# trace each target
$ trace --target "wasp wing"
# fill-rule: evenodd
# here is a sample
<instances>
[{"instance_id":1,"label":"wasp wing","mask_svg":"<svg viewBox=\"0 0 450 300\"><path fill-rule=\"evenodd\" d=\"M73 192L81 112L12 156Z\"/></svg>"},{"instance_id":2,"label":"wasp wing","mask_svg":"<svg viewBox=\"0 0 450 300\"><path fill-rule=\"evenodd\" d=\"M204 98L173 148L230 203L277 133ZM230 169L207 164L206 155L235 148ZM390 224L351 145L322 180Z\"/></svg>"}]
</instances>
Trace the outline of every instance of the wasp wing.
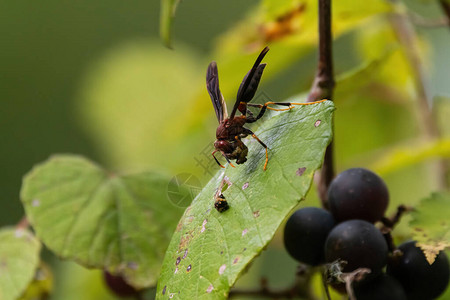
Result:
<instances>
[{"instance_id":1,"label":"wasp wing","mask_svg":"<svg viewBox=\"0 0 450 300\"><path fill-rule=\"evenodd\" d=\"M240 86L238 91L237 100L240 102L247 102L251 101L255 94L259 84L263 72L266 65L267 64L261 64L257 66L256 70L253 74L252 78L247 82L249 82L247 88L243 87L249 77L251 71L248 72L244 78Z\"/></svg>"},{"instance_id":2,"label":"wasp wing","mask_svg":"<svg viewBox=\"0 0 450 300\"><path fill-rule=\"evenodd\" d=\"M266 46L259 55L250 71L245 76L238 90L236 101L233 108L230 118L233 118L241 102L247 102L251 101L255 94L264 70L266 64L261 64L261 62L264 57L269 50ZM241 113L245 113L245 111Z\"/></svg>"},{"instance_id":3,"label":"wasp wing","mask_svg":"<svg viewBox=\"0 0 450 300\"><path fill-rule=\"evenodd\" d=\"M219 84L217 64L214 61L209 64L207 71L206 80L207 89L212 101L215 112L219 123L228 117L226 105L222 94L219 88Z\"/></svg>"}]
</instances>

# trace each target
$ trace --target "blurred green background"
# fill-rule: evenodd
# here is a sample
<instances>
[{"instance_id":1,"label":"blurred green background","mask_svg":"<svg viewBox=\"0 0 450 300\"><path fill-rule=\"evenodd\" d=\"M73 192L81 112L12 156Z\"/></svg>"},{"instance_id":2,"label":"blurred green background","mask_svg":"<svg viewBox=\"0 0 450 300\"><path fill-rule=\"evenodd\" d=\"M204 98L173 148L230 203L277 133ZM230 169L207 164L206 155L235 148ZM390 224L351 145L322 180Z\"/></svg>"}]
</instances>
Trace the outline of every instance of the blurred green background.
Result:
<instances>
[{"instance_id":1,"label":"blurred green background","mask_svg":"<svg viewBox=\"0 0 450 300\"><path fill-rule=\"evenodd\" d=\"M77 153L92 159L110 169L125 172L153 169L172 175L184 172L195 174L203 185L216 170L209 157L202 154L214 140L216 119L204 85L205 66L213 59L218 61L221 88L230 106L242 78L253 62L255 54L267 43L272 47L266 59L268 64L257 101L280 100L307 91L313 79L316 62L316 9L314 1L185 1L180 4L174 23L173 38L174 51L165 48L159 38L159 3L155 1L59 1L33 2L0 0L0 102L1 171L0 218L1 225L16 224L23 214L19 194L22 176L35 164L44 160L54 153ZM418 121L414 77L405 50L393 32L387 16L392 10L388 2L371 0L363 4L346 1L335 2L335 69L338 81L336 92L336 161L339 170L355 166L370 167L379 172L389 185L392 199L391 212L398 203L413 204L439 187L435 178L436 156L450 157L448 143L437 144L423 138L423 125ZM444 106L450 93L449 75L450 63L450 31L448 27L430 28L416 26L418 51L424 63L430 100L440 95ZM66 262L62 263L47 253L46 258L55 264L55 299L81 299L75 291L88 282L90 299L105 299L112 296L102 289L98 272L87 272L79 266ZM271 284L284 286L292 277L296 264L284 253L279 235L238 285L257 286L261 274L267 275ZM301 6L305 3L291 32L271 36L276 17ZM427 19L439 19L443 16L436 1L406 1L408 9ZM398 236L400 240L407 235L407 230L400 225ZM313 190L308 205L319 205ZM448 133L450 127L443 116L442 131ZM197 161L208 166L205 170Z\"/></svg>"}]
</instances>

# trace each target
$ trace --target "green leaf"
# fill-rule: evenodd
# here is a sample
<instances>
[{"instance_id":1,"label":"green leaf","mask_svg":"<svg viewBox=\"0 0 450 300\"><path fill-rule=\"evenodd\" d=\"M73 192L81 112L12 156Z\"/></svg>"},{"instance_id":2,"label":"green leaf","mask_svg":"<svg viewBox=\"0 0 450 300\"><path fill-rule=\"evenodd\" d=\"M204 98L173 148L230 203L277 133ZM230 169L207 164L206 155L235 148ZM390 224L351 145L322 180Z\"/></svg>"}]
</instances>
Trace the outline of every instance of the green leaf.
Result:
<instances>
[{"instance_id":1,"label":"green leaf","mask_svg":"<svg viewBox=\"0 0 450 300\"><path fill-rule=\"evenodd\" d=\"M4 228L0 230L0 299L5 300L14 300L20 297L34 277L36 269L39 265L41 245L39 241L28 231L23 229L9 228Z\"/></svg>"},{"instance_id":2,"label":"green leaf","mask_svg":"<svg viewBox=\"0 0 450 300\"><path fill-rule=\"evenodd\" d=\"M51 270L49 266L42 262L41 262L35 272L34 278L28 286L25 291L18 300L43 300L47 299L51 292L53 287L53 275Z\"/></svg>"},{"instance_id":3,"label":"green leaf","mask_svg":"<svg viewBox=\"0 0 450 300\"><path fill-rule=\"evenodd\" d=\"M245 74L249 70L245 61L249 59L242 54L251 54L253 58L264 46L269 44L272 54L267 56L264 60L271 66L265 71L264 80L270 79L283 72L295 63L302 59L311 60L311 55L316 49L318 38L318 2L313 0L289 0L285 1L265 0L242 20L221 36L216 44L213 57L219 64L221 79L238 74ZM334 1L332 10L333 30L333 36L334 40L348 33L360 28L367 29L366 23L375 16L392 12L392 5L386 1L370 0L359 3L350 0ZM221 90L226 99L235 94L235 81L221 82Z\"/></svg>"},{"instance_id":4,"label":"green leaf","mask_svg":"<svg viewBox=\"0 0 450 300\"><path fill-rule=\"evenodd\" d=\"M315 171L321 166L326 146L330 143L332 136L332 118L334 107L333 102L327 101L316 105L294 107L291 111L278 114L262 123L256 134L269 147L269 161L267 170L263 171L265 156L264 148L254 139L244 140L249 149L248 161L244 164L218 172L186 210L176 229L163 262L162 273L158 281L157 298L200 299L226 299L230 288L252 260L260 253L273 237L277 229L288 214L308 192ZM226 175L230 183L223 193L231 208L221 214L214 208L214 194Z\"/></svg>"},{"instance_id":5,"label":"green leaf","mask_svg":"<svg viewBox=\"0 0 450 300\"><path fill-rule=\"evenodd\" d=\"M177 220L180 214L178 209L168 201L167 194L168 179L158 174L150 173L122 176L110 174L91 162L79 156L60 155L51 158L42 164L35 167L24 179L21 195L27 215L37 234L47 247L63 258L74 260L85 266L106 269L112 273L121 273L128 282L137 288L142 288L154 285L159 272L162 258Z\"/></svg>"},{"instance_id":6,"label":"green leaf","mask_svg":"<svg viewBox=\"0 0 450 300\"><path fill-rule=\"evenodd\" d=\"M161 0L160 23L160 35L164 43L167 47L171 48L171 32L173 21L175 15L176 9L180 1L181 0Z\"/></svg>"},{"instance_id":7,"label":"green leaf","mask_svg":"<svg viewBox=\"0 0 450 300\"><path fill-rule=\"evenodd\" d=\"M416 164L432 159L441 158L450 158L450 139L439 139L431 141L414 141L414 144L411 144L399 146L395 146L387 151L383 156L372 163L370 169L375 171L379 174L386 174Z\"/></svg>"},{"instance_id":8,"label":"green leaf","mask_svg":"<svg viewBox=\"0 0 450 300\"><path fill-rule=\"evenodd\" d=\"M422 200L412 213L413 218L410 222L410 226L412 230L413 239L417 241L417 245L422 249L430 265L434 262L435 258L439 252L450 245L450 222L449 218L450 212L450 192L441 192L439 193L434 193L429 197Z\"/></svg>"},{"instance_id":9,"label":"green leaf","mask_svg":"<svg viewBox=\"0 0 450 300\"><path fill-rule=\"evenodd\" d=\"M115 169L132 170L164 169L175 173L195 168L195 161L185 157L192 157L199 152L199 143L204 144L209 132L202 130L203 135L195 134L184 135L182 130L192 123L187 112L194 110L197 116L207 117L212 111L211 100L207 99L205 112L201 112L191 100L198 92L198 87L203 87L202 93L206 93L204 74L207 64L202 62L192 49L181 44L177 45L178 51L171 51L160 46L156 41L135 39L116 46L107 53L92 66L83 82L79 98L75 101L78 109L78 123L90 138L102 156L102 160ZM170 159L161 159L161 157L170 157ZM157 128L164 128L164 130L154 130Z\"/></svg>"}]
</instances>

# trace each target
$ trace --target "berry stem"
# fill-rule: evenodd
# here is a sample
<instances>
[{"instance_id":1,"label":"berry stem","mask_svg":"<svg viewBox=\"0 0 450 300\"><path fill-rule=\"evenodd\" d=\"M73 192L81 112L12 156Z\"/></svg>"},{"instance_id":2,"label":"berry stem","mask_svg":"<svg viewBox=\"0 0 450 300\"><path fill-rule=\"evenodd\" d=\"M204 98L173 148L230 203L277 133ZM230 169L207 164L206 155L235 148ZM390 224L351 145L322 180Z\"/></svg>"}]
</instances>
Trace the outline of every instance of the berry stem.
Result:
<instances>
[{"instance_id":1,"label":"berry stem","mask_svg":"<svg viewBox=\"0 0 450 300\"><path fill-rule=\"evenodd\" d=\"M390 218L384 217L380 220L383 225L380 229L387 243L389 250L390 253L392 253L397 249L394 243L391 233L393 229L397 224L405 213L411 211L412 209L413 208L403 205L399 205L395 214L391 217Z\"/></svg>"},{"instance_id":2,"label":"berry stem","mask_svg":"<svg viewBox=\"0 0 450 300\"><path fill-rule=\"evenodd\" d=\"M325 292L326 300L331 300L331 297L327 280L327 277L325 272L321 272L321 275L323 287Z\"/></svg>"},{"instance_id":3,"label":"berry stem","mask_svg":"<svg viewBox=\"0 0 450 300\"><path fill-rule=\"evenodd\" d=\"M297 271L295 280L293 284L289 287L285 289L276 291L272 290L268 287L268 282L266 278L261 278L261 285L259 289L250 290L238 289L231 290L229 294L230 299L236 296L241 296L248 297L255 296L267 298L278 299L297 299L299 298L309 300L317 300L317 298L311 293L310 289L310 285L311 277L315 270L311 268L304 265L300 265Z\"/></svg>"},{"instance_id":4,"label":"berry stem","mask_svg":"<svg viewBox=\"0 0 450 300\"><path fill-rule=\"evenodd\" d=\"M333 91L335 84L333 69L332 42L331 19L331 0L319 0L319 58L315 78L308 96L308 102L312 102L324 99L333 100ZM318 193L324 208L328 208L327 195L328 187L335 174L333 158L333 141L328 146L325 153L324 162L318 178Z\"/></svg>"},{"instance_id":5,"label":"berry stem","mask_svg":"<svg viewBox=\"0 0 450 300\"><path fill-rule=\"evenodd\" d=\"M400 220L404 213L408 212L412 210L412 208L404 205L399 205L396 212L391 218L383 217L381 220L382 224L383 222L383 227L387 227L388 229L392 230L395 226ZM383 233L383 228L381 230Z\"/></svg>"},{"instance_id":6,"label":"berry stem","mask_svg":"<svg viewBox=\"0 0 450 300\"><path fill-rule=\"evenodd\" d=\"M28 220L26 216L23 216L20 221L16 224L16 228L19 229L27 229L29 226L30 225Z\"/></svg>"},{"instance_id":7,"label":"berry stem","mask_svg":"<svg viewBox=\"0 0 450 300\"><path fill-rule=\"evenodd\" d=\"M446 15L447 17L447 24L449 27L450 29L450 2L447 0L439 0L441 8Z\"/></svg>"}]
</instances>

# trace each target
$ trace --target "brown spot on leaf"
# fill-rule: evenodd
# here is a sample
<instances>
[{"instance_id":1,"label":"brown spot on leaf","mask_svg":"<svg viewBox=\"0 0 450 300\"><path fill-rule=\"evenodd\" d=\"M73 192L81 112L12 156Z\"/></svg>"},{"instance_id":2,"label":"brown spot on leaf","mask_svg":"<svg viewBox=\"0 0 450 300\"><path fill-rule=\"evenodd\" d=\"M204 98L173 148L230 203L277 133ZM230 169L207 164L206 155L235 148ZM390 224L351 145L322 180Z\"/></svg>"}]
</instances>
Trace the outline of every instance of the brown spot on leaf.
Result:
<instances>
[{"instance_id":1,"label":"brown spot on leaf","mask_svg":"<svg viewBox=\"0 0 450 300\"><path fill-rule=\"evenodd\" d=\"M244 229L242 232L242 236L246 235L248 233L248 229Z\"/></svg>"},{"instance_id":2,"label":"brown spot on leaf","mask_svg":"<svg viewBox=\"0 0 450 300\"><path fill-rule=\"evenodd\" d=\"M181 230L183 226L181 222L180 221L177 225L176 230L176 232L182 231Z\"/></svg>"},{"instance_id":3,"label":"brown spot on leaf","mask_svg":"<svg viewBox=\"0 0 450 300\"><path fill-rule=\"evenodd\" d=\"M180 265L179 264L181 261L181 257L177 257L176 261L176 265Z\"/></svg>"},{"instance_id":4,"label":"brown spot on leaf","mask_svg":"<svg viewBox=\"0 0 450 300\"><path fill-rule=\"evenodd\" d=\"M260 216L260 211L258 210L253 212L253 216L256 218Z\"/></svg>"},{"instance_id":5,"label":"brown spot on leaf","mask_svg":"<svg viewBox=\"0 0 450 300\"><path fill-rule=\"evenodd\" d=\"M221 275L225 272L226 266L226 264L223 264L219 269L219 274Z\"/></svg>"},{"instance_id":6,"label":"brown spot on leaf","mask_svg":"<svg viewBox=\"0 0 450 300\"><path fill-rule=\"evenodd\" d=\"M317 120L314 124L315 127L317 127L321 124L321 120L319 120L321 119Z\"/></svg>"},{"instance_id":7,"label":"brown spot on leaf","mask_svg":"<svg viewBox=\"0 0 450 300\"><path fill-rule=\"evenodd\" d=\"M235 264L239 261L239 257L237 257L233 260L233 264Z\"/></svg>"},{"instance_id":8,"label":"brown spot on leaf","mask_svg":"<svg viewBox=\"0 0 450 300\"><path fill-rule=\"evenodd\" d=\"M201 233L203 233L206 229L206 225L208 221L206 220L208 219L204 219L203 224L202 222L202 226Z\"/></svg>"},{"instance_id":9,"label":"brown spot on leaf","mask_svg":"<svg viewBox=\"0 0 450 300\"><path fill-rule=\"evenodd\" d=\"M24 229L20 228L19 228L15 230L14 234L16 238L20 238L24 236L25 232Z\"/></svg>"},{"instance_id":10,"label":"brown spot on leaf","mask_svg":"<svg viewBox=\"0 0 450 300\"><path fill-rule=\"evenodd\" d=\"M211 293L214 288L212 284L210 284L206 291L207 293Z\"/></svg>"},{"instance_id":11,"label":"brown spot on leaf","mask_svg":"<svg viewBox=\"0 0 450 300\"><path fill-rule=\"evenodd\" d=\"M185 259L186 258L188 253L188 249L186 249L182 258Z\"/></svg>"},{"instance_id":12,"label":"brown spot on leaf","mask_svg":"<svg viewBox=\"0 0 450 300\"><path fill-rule=\"evenodd\" d=\"M248 188L249 184L249 182L248 182L244 183L244 185L242 186L242 190L244 190Z\"/></svg>"},{"instance_id":13,"label":"brown spot on leaf","mask_svg":"<svg viewBox=\"0 0 450 300\"><path fill-rule=\"evenodd\" d=\"M302 168L298 168L296 172L297 177L298 176L302 176L306 170L306 167L300 167Z\"/></svg>"},{"instance_id":14,"label":"brown spot on leaf","mask_svg":"<svg viewBox=\"0 0 450 300\"><path fill-rule=\"evenodd\" d=\"M162 291L162 295L165 295L167 286L164 286L163 290Z\"/></svg>"},{"instance_id":15,"label":"brown spot on leaf","mask_svg":"<svg viewBox=\"0 0 450 300\"><path fill-rule=\"evenodd\" d=\"M179 249L183 249L186 248L190 241L192 237L192 231L188 232L186 232L183 237L181 237L179 245Z\"/></svg>"},{"instance_id":16,"label":"brown spot on leaf","mask_svg":"<svg viewBox=\"0 0 450 300\"><path fill-rule=\"evenodd\" d=\"M190 272L192 268L191 264L187 267L186 271L189 272Z\"/></svg>"}]
</instances>

